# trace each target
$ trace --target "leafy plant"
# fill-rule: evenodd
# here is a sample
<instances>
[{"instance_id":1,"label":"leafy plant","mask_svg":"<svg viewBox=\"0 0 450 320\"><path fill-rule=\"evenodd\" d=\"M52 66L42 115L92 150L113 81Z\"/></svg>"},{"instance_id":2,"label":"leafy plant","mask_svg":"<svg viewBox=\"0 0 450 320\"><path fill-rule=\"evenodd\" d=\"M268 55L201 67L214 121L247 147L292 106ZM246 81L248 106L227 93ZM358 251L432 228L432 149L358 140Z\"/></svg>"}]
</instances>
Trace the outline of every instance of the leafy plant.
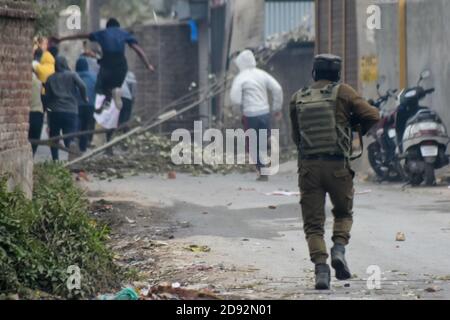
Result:
<instances>
[{"instance_id":1,"label":"leafy plant","mask_svg":"<svg viewBox=\"0 0 450 320\"><path fill-rule=\"evenodd\" d=\"M105 245L109 229L98 224L88 216L88 203L83 193L74 183L71 174L59 165L44 164L35 167L35 188L32 201L26 199L20 191L8 192L4 178L0 183L0 293L16 292L22 288L37 290L68 298L82 298L91 297L100 291L119 285L120 270L113 262L112 252ZM81 290L70 292L66 285L69 275L67 271L69 266L78 266L81 271Z\"/></svg>"}]
</instances>

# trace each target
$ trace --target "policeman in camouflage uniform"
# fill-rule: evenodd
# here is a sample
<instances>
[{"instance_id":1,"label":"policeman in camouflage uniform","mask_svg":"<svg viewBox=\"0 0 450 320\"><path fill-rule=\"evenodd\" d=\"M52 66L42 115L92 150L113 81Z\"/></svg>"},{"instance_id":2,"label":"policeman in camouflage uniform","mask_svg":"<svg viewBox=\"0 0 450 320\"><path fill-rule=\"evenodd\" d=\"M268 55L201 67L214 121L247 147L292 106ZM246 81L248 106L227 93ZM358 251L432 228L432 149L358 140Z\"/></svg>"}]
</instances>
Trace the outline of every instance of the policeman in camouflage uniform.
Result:
<instances>
[{"instance_id":1,"label":"policeman in camouflage uniform","mask_svg":"<svg viewBox=\"0 0 450 320\"><path fill-rule=\"evenodd\" d=\"M353 128L359 126L364 135L380 120L379 111L371 106L348 85L339 83L340 79L342 61L340 57L328 54L315 56L313 72L314 82L311 87L305 88L299 91L293 96L290 106L290 114L293 130L293 139L299 150L299 185L301 192L301 203L305 234L308 243L311 259L315 265L316 281L316 290L326 290L330 289L331 272L327 261L329 257L324 239L324 226L326 218L325 210L326 194L330 196L333 206L334 223L333 238L334 246L331 251L331 261L338 280L346 280L352 277L345 258L345 248L349 243L351 230L353 222L353 206L354 188L353 181L355 174L350 167L350 159L352 151Z\"/></svg>"}]
</instances>

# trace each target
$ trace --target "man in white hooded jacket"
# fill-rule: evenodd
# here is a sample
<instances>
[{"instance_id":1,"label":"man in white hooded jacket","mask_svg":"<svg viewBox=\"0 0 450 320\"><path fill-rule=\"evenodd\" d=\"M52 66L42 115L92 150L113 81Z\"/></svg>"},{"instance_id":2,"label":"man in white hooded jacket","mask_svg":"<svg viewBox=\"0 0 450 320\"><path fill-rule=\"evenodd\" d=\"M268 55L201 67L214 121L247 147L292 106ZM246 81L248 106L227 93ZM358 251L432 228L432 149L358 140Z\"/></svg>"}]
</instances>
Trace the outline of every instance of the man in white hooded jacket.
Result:
<instances>
[{"instance_id":1,"label":"man in white hooded jacket","mask_svg":"<svg viewBox=\"0 0 450 320\"><path fill-rule=\"evenodd\" d=\"M234 80L231 90L231 101L233 105L242 107L243 116L243 122L245 130L252 129L257 131L267 129L270 135L271 125L271 113L273 112L276 119L280 121L283 101L283 91L281 85L268 73L256 67L256 60L254 54L249 50L245 50L236 57L235 62L240 71ZM263 166L260 160L259 148L260 142L258 133L258 146L257 150L258 154L257 164L257 168L260 174L258 181L267 181L269 177L261 175L261 169ZM271 93L272 99L272 109L269 100L269 92Z\"/></svg>"}]
</instances>

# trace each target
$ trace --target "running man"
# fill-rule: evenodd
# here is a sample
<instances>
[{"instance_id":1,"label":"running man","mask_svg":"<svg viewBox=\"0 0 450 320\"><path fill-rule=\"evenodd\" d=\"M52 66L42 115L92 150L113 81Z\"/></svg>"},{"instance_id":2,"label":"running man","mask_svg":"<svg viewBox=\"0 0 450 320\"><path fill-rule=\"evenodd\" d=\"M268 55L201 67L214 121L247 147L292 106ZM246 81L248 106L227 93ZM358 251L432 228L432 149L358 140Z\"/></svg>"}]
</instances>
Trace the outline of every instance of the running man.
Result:
<instances>
[{"instance_id":1,"label":"running man","mask_svg":"<svg viewBox=\"0 0 450 320\"><path fill-rule=\"evenodd\" d=\"M102 57L99 61L100 67L96 87L96 93L106 96L102 109L95 111L101 113L104 108L108 108L113 98L119 111L122 105L120 90L125 80L128 70L128 66L125 54L126 44L135 51L149 71L153 72L155 70L153 65L149 61L143 49L139 46L137 41L134 36L122 28L118 20L114 18L108 20L106 29L88 34L81 34L69 36L61 38L53 38L54 41L59 42L73 40L77 40L88 39L99 44L103 53Z\"/></svg>"}]
</instances>

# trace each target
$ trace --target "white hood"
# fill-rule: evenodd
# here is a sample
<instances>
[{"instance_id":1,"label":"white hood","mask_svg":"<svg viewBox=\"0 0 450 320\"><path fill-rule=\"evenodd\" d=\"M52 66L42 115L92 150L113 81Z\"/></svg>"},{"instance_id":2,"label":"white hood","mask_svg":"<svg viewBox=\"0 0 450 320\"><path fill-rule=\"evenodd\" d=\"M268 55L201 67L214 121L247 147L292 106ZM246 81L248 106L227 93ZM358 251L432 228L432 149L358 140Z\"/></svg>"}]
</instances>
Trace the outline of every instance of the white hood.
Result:
<instances>
[{"instance_id":1,"label":"white hood","mask_svg":"<svg viewBox=\"0 0 450 320\"><path fill-rule=\"evenodd\" d=\"M270 75L266 72L257 68L254 54L249 50L244 50L235 60L235 65L239 68L240 72L234 80L231 90L230 96L233 104L242 108L244 116L251 117L259 116L267 114L273 111L279 111L282 109L283 97L283 92L279 83ZM268 92L270 92L273 98L271 111Z\"/></svg>"},{"instance_id":2,"label":"white hood","mask_svg":"<svg viewBox=\"0 0 450 320\"><path fill-rule=\"evenodd\" d=\"M245 70L250 69L256 68L256 60L254 55L250 50L246 50L241 53L238 56L235 61L235 62L237 66L241 72Z\"/></svg>"}]
</instances>

